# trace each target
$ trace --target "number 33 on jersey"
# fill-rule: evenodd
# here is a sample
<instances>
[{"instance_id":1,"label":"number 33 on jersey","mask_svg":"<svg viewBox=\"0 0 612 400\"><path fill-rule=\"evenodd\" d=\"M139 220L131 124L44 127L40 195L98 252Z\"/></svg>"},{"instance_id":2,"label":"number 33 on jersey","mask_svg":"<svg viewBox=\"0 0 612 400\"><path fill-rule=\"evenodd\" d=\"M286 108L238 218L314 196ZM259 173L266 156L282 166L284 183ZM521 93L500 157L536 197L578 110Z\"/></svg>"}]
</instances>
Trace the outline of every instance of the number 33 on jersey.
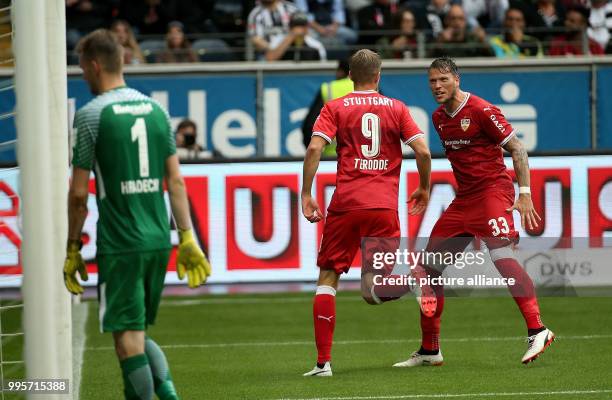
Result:
<instances>
[{"instance_id":1,"label":"number 33 on jersey","mask_svg":"<svg viewBox=\"0 0 612 400\"><path fill-rule=\"evenodd\" d=\"M313 128L313 135L322 137L330 143L335 138L337 142L338 163L336 189L329 208L333 211L341 211L370 208L384 208L397 209L398 189L402 158L402 149L401 142L408 143L424 135L413 120L406 105L399 100L386 97L375 91L356 91L327 103L323 108ZM377 175L379 179L371 179Z\"/></svg>"}]
</instances>

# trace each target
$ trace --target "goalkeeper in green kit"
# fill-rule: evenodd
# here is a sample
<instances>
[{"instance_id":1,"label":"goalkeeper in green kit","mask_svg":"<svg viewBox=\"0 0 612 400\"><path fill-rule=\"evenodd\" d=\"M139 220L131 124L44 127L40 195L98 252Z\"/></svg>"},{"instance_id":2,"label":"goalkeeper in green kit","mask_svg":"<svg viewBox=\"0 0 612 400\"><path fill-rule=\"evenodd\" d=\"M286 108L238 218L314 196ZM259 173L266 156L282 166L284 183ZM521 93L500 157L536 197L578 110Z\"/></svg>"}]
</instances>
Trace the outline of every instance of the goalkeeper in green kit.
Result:
<instances>
[{"instance_id":1,"label":"goalkeeper in green kit","mask_svg":"<svg viewBox=\"0 0 612 400\"><path fill-rule=\"evenodd\" d=\"M169 219L164 200L163 183L165 178L171 206L180 237L177 260L177 272L180 279L187 275L189 287L194 288L204 283L211 272L209 262L193 237L185 184L181 175L168 113L154 100L125 85L122 71L123 49L110 31L101 29L89 34L80 41L78 49L83 76L96 97L76 113L74 125L76 136L72 162L73 168L68 204L69 230L64 276L67 289L76 295L84 292L76 277L77 271L82 280L87 280L87 272L80 253L82 229L87 213L89 171L94 170L99 218L97 225L97 259L99 270L98 294L101 331L113 333L115 348L122 370L125 399L150 400L156 395L160 399L178 399L164 353L154 341L145 335L146 326L154 323L161 297L171 247Z\"/></svg>"}]
</instances>

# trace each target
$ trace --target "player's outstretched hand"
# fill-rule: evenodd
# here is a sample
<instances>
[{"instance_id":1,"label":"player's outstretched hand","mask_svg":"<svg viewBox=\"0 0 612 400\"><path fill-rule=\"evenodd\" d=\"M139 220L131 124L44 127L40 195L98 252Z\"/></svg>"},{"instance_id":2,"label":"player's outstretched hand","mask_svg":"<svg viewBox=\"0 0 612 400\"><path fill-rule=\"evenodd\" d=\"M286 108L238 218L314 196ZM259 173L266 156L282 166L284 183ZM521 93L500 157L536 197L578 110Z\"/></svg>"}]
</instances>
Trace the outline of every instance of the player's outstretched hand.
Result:
<instances>
[{"instance_id":1,"label":"player's outstretched hand","mask_svg":"<svg viewBox=\"0 0 612 400\"><path fill-rule=\"evenodd\" d=\"M187 274L188 287L195 288L206 282L207 278L211 275L211 267L207 258L196 242L191 229L187 230L179 230L179 243L177 259L177 275L181 281Z\"/></svg>"},{"instance_id":2,"label":"player's outstretched hand","mask_svg":"<svg viewBox=\"0 0 612 400\"><path fill-rule=\"evenodd\" d=\"M63 272L65 285L69 292L76 295L83 293L83 289L76 277L77 270L82 281L88 281L88 275L86 266L80 253L81 242L77 241L69 240L67 246L67 253L64 265Z\"/></svg>"},{"instance_id":3,"label":"player's outstretched hand","mask_svg":"<svg viewBox=\"0 0 612 400\"><path fill-rule=\"evenodd\" d=\"M411 194L407 202L409 206L409 215L418 215L423 213L427 207L429 200L429 190L424 189L422 188L418 188Z\"/></svg>"},{"instance_id":4,"label":"player's outstretched hand","mask_svg":"<svg viewBox=\"0 0 612 400\"><path fill-rule=\"evenodd\" d=\"M537 228L539 225L538 221L541 221L541 218L534 208L530 194L520 194L518 198L512 207L506 210L507 212L511 213L515 210L519 211L521 218L521 222L523 229L529 228L531 230Z\"/></svg>"},{"instance_id":5,"label":"player's outstretched hand","mask_svg":"<svg viewBox=\"0 0 612 400\"><path fill-rule=\"evenodd\" d=\"M312 223L316 223L322 220L322 213L315 199L311 196L302 194L301 198L302 202L302 211L304 216L308 221Z\"/></svg>"}]
</instances>

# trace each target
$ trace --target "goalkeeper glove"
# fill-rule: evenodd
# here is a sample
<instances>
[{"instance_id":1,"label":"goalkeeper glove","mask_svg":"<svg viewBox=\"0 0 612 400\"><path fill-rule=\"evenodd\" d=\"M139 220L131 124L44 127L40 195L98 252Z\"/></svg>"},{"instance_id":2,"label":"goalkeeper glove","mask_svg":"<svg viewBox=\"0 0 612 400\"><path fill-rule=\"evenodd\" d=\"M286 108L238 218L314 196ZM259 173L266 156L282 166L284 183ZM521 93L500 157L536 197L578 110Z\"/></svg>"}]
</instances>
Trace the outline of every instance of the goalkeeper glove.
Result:
<instances>
[{"instance_id":1,"label":"goalkeeper glove","mask_svg":"<svg viewBox=\"0 0 612 400\"><path fill-rule=\"evenodd\" d=\"M206 282L207 278L211 273L211 267L209 262L205 255L196 242L191 229L187 230L179 230L179 243L177 261L177 275L181 281L187 273L188 287L195 288Z\"/></svg>"},{"instance_id":2,"label":"goalkeeper glove","mask_svg":"<svg viewBox=\"0 0 612 400\"><path fill-rule=\"evenodd\" d=\"M63 270L65 286L73 294L83 294L83 288L78 281L76 277L76 272L78 271L80 276L83 281L88 281L88 275L86 266L80 253L80 249L83 244L79 241L69 240L67 246L67 253Z\"/></svg>"}]
</instances>

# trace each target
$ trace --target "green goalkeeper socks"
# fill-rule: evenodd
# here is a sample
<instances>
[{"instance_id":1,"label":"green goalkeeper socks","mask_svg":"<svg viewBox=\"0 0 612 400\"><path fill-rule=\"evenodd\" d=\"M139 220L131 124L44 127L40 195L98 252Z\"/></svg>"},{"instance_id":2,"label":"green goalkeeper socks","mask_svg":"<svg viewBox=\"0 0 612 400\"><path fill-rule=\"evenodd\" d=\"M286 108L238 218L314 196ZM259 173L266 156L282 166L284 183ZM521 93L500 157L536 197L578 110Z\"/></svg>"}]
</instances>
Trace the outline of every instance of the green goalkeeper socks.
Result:
<instances>
[{"instance_id":1,"label":"green goalkeeper socks","mask_svg":"<svg viewBox=\"0 0 612 400\"><path fill-rule=\"evenodd\" d=\"M139 354L120 361L121 368L124 382L124 392L126 400L153 400L154 394L154 383L152 374L146 354Z\"/></svg>"},{"instance_id":2,"label":"green goalkeeper socks","mask_svg":"<svg viewBox=\"0 0 612 400\"><path fill-rule=\"evenodd\" d=\"M159 345L150 338L146 336L145 341L145 353L148 358L153 377L155 392L160 400L180 400L176 392L171 376L168 364L165 355Z\"/></svg>"}]
</instances>

